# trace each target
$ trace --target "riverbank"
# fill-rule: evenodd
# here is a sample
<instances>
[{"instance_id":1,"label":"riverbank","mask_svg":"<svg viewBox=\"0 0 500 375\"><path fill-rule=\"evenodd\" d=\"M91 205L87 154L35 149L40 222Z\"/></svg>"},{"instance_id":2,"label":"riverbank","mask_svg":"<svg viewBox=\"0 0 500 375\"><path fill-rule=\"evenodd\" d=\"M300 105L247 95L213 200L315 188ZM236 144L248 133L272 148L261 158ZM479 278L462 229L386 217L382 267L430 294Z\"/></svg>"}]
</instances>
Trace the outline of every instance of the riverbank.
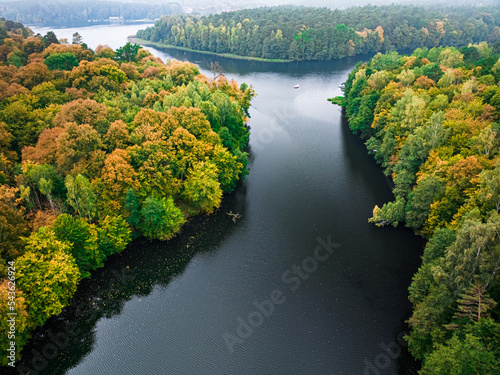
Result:
<instances>
[{"instance_id":1,"label":"riverbank","mask_svg":"<svg viewBox=\"0 0 500 375\"><path fill-rule=\"evenodd\" d=\"M179 46L169 45L161 43L153 42L139 38L135 36L129 36L128 39L131 43L135 43L146 46L150 46L162 50L166 50L173 49L178 50L218 56L231 59L266 62L281 63L290 62L293 60L273 59L268 59L230 54L224 53L216 53L214 52L197 50Z\"/></svg>"}]
</instances>

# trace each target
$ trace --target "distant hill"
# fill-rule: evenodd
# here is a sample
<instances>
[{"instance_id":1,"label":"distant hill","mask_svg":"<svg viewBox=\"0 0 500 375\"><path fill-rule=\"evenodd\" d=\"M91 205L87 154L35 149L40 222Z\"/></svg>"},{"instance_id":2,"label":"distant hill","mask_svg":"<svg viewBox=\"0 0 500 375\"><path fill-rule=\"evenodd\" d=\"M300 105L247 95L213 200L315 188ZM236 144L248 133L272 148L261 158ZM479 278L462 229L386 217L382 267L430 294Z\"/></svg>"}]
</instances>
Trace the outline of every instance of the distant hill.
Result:
<instances>
[{"instance_id":1,"label":"distant hill","mask_svg":"<svg viewBox=\"0 0 500 375\"><path fill-rule=\"evenodd\" d=\"M159 4L140 4L91 0L78 2L67 0L56 4L37 0L18 2L6 2L0 3L0 16L8 19L12 19L29 25L46 26L63 26L70 27L120 22L125 22L135 20L155 20L164 15L182 13L182 8L179 3L170 2Z\"/></svg>"}]
</instances>

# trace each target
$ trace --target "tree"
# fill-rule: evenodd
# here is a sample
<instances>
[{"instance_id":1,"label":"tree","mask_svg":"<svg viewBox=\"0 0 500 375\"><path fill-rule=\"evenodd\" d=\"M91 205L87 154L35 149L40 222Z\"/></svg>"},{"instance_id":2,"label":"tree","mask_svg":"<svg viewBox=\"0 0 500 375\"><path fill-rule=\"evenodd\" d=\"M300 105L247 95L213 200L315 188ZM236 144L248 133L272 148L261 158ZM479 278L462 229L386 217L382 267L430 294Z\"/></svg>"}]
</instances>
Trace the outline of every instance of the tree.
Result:
<instances>
[{"instance_id":1,"label":"tree","mask_svg":"<svg viewBox=\"0 0 500 375\"><path fill-rule=\"evenodd\" d=\"M51 107L51 104L55 105L62 104L68 99L68 96L56 89L55 85L51 82L45 82L36 86L32 89L32 93L38 98L38 102L36 103L36 107L46 109Z\"/></svg>"},{"instance_id":2,"label":"tree","mask_svg":"<svg viewBox=\"0 0 500 375\"><path fill-rule=\"evenodd\" d=\"M485 170L480 173L480 185L478 193L478 196L481 201L485 203L492 202L495 209L498 213L500 210L500 163L497 163L494 169L490 170Z\"/></svg>"},{"instance_id":3,"label":"tree","mask_svg":"<svg viewBox=\"0 0 500 375\"><path fill-rule=\"evenodd\" d=\"M117 120L111 123L106 134L104 138L106 144L109 151L113 151L114 149L119 148L125 149L129 142L129 133L126 124L121 120Z\"/></svg>"},{"instance_id":4,"label":"tree","mask_svg":"<svg viewBox=\"0 0 500 375\"><path fill-rule=\"evenodd\" d=\"M370 223L374 223L378 226L384 226L390 224L396 227L400 222L404 220L404 215L405 201L402 197L398 197L395 202L390 202L386 203L380 208L376 205L373 210L373 216L368 220Z\"/></svg>"},{"instance_id":5,"label":"tree","mask_svg":"<svg viewBox=\"0 0 500 375\"><path fill-rule=\"evenodd\" d=\"M210 63L210 71L211 71L213 75L213 79L215 80L221 76L224 76L224 71L220 65L218 61L216 61Z\"/></svg>"},{"instance_id":6,"label":"tree","mask_svg":"<svg viewBox=\"0 0 500 375\"><path fill-rule=\"evenodd\" d=\"M137 194L131 188L126 191L125 203L124 208L127 213L126 220L128 224L136 229L139 225L141 220L141 216L140 203Z\"/></svg>"},{"instance_id":7,"label":"tree","mask_svg":"<svg viewBox=\"0 0 500 375\"><path fill-rule=\"evenodd\" d=\"M144 201L141 211L142 220L140 224L141 231L144 236L150 239L154 239L167 240L172 238L179 230L184 223L185 219L180 209L176 207L172 198L173 197L163 198L159 198L151 196Z\"/></svg>"},{"instance_id":8,"label":"tree","mask_svg":"<svg viewBox=\"0 0 500 375\"><path fill-rule=\"evenodd\" d=\"M453 375L476 374L494 374L500 364L494 353L487 350L486 345L477 337L471 334L467 334L464 339L454 336L444 345L438 345L436 350L427 357L423 368L420 373L424 375Z\"/></svg>"},{"instance_id":9,"label":"tree","mask_svg":"<svg viewBox=\"0 0 500 375\"><path fill-rule=\"evenodd\" d=\"M22 166L24 181L24 183L29 186L40 209L42 208L42 200L38 193L38 191L45 196L49 202L51 209L54 210L54 195L61 195L63 191L64 187L62 179L58 174L56 169L52 165L40 164L38 165L27 162Z\"/></svg>"},{"instance_id":10,"label":"tree","mask_svg":"<svg viewBox=\"0 0 500 375\"><path fill-rule=\"evenodd\" d=\"M408 201L405 208L405 212L406 226L415 229L419 229L425 222L429 214L430 206L436 198L441 196L445 191L444 183L435 177L431 176L419 182L418 184L408 196Z\"/></svg>"},{"instance_id":11,"label":"tree","mask_svg":"<svg viewBox=\"0 0 500 375\"><path fill-rule=\"evenodd\" d=\"M426 244L422 258L422 264L418 271L413 277L412 282L409 288L409 299L414 307L426 299L432 289L437 286L433 273L433 267L439 267L441 259L444 255L447 247L454 243L456 238L455 231L449 228L438 228Z\"/></svg>"},{"instance_id":12,"label":"tree","mask_svg":"<svg viewBox=\"0 0 500 375\"><path fill-rule=\"evenodd\" d=\"M97 131L88 124L79 125L71 121L64 126L64 131L59 135L58 140L57 160L58 168L61 172L66 172L70 171L79 163L85 162L93 152L102 148L102 142L101 137Z\"/></svg>"},{"instance_id":13,"label":"tree","mask_svg":"<svg viewBox=\"0 0 500 375\"><path fill-rule=\"evenodd\" d=\"M136 44L132 44L128 42L123 46L121 47L116 50L116 59L120 61L131 62L135 62L138 51L142 48L140 45Z\"/></svg>"},{"instance_id":14,"label":"tree","mask_svg":"<svg viewBox=\"0 0 500 375\"><path fill-rule=\"evenodd\" d=\"M53 78L53 73L49 70L47 66L41 62L32 62L24 66L19 69L18 77L20 78L22 84L29 89L31 89L36 86L44 82L48 81Z\"/></svg>"},{"instance_id":15,"label":"tree","mask_svg":"<svg viewBox=\"0 0 500 375\"><path fill-rule=\"evenodd\" d=\"M221 188L223 192L229 192L233 191L240 176L243 172L244 168L244 164L223 147L219 145L214 146L213 155L211 160L217 168L218 174L218 179Z\"/></svg>"},{"instance_id":16,"label":"tree","mask_svg":"<svg viewBox=\"0 0 500 375\"><path fill-rule=\"evenodd\" d=\"M78 66L79 63L77 57L73 53L68 52L64 53L55 53L50 55L44 59L44 64L51 70L60 70L69 71L73 69L73 67Z\"/></svg>"},{"instance_id":17,"label":"tree","mask_svg":"<svg viewBox=\"0 0 500 375\"><path fill-rule=\"evenodd\" d=\"M476 280L461 297L458 301L458 310L454 317L467 317L477 322L482 318L486 317L490 314L486 313L498 304L486 294L486 286L482 284L479 280Z\"/></svg>"},{"instance_id":18,"label":"tree","mask_svg":"<svg viewBox=\"0 0 500 375\"><path fill-rule=\"evenodd\" d=\"M82 36L77 32L74 32L72 36L72 44L78 44L78 45L82 44L83 40Z\"/></svg>"},{"instance_id":19,"label":"tree","mask_svg":"<svg viewBox=\"0 0 500 375\"><path fill-rule=\"evenodd\" d=\"M0 121L0 184L6 183L14 175L13 166L14 162L18 160L17 154L13 151L11 149L12 134L6 130L6 124Z\"/></svg>"},{"instance_id":20,"label":"tree","mask_svg":"<svg viewBox=\"0 0 500 375\"><path fill-rule=\"evenodd\" d=\"M98 45L95 51L97 56L110 59L114 59L116 54L115 55L115 51L112 48L107 45L100 45L102 44Z\"/></svg>"},{"instance_id":21,"label":"tree","mask_svg":"<svg viewBox=\"0 0 500 375\"><path fill-rule=\"evenodd\" d=\"M81 273L82 278L86 278L90 277L90 271L103 266L104 255L100 251L98 244L98 235L97 230L94 225L81 218L74 218L66 213L58 216L53 225L53 230L56 237L60 240L71 244L71 252Z\"/></svg>"},{"instance_id":22,"label":"tree","mask_svg":"<svg viewBox=\"0 0 500 375\"><path fill-rule=\"evenodd\" d=\"M493 210L485 224L474 218L465 217L457 232L457 238L454 244L448 247L444 262L442 278L446 278L446 281L450 287L456 290L467 287L477 276L487 286L494 280L500 267L500 248L498 245L500 225L500 214Z\"/></svg>"},{"instance_id":23,"label":"tree","mask_svg":"<svg viewBox=\"0 0 500 375\"><path fill-rule=\"evenodd\" d=\"M21 51L17 50L15 50L8 55L7 62L10 65L14 66L18 68L24 66L26 63L26 59L24 55Z\"/></svg>"},{"instance_id":24,"label":"tree","mask_svg":"<svg viewBox=\"0 0 500 375\"><path fill-rule=\"evenodd\" d=\"M27 222L24 219L24 208L20 203L16 196L20 192L18 188L10 187L6 185L0 185L0 263L0 279L7 275L7 262L14 259L22 254L23 250L21 237L28 234Z\"/></svg>"},{"instance_id":25,"label":"tree","mask_svg":"<svg viewBox=\"0 0 500 375\"><path fill-rule=\"evenodd\" d=\"M479 152L479 154L488 157L493 153L495 147L498 143L496 139L497 132L492 129L491 124L481 130L478 136L474 137L472 141Z\"/></svg>"},{"instance_id":26,"label":"tree","mask_svg":"<svg viewBox=\"0 0 500 375\"><path fill-rule=\"evenodd\" d=\"M46 47L50 46L52 44L59 44L58 38L56 36L53 31L48 31L44 37L42 38L44 43Z\"/></svg>"},{"instance_id":27,"label":"tree","mask_svg":"<svg viewBox=\"0 0 500 375\"><path fill-rule=\"evenodd\" d=\"M139 191L142 196L156 195L160 197L170 196L177 197L181 189L181 180L174 176L174 172L175 158L165 144L158 142L149 142L139 151L145 159L139 168L138 172L138 176L142 183Z\"/></svg>"},{"instance_id":28,"label":"tree","mask_svg":"<svg viewBox=\"0 0 500 375\"><path fill-rule=\"evenodd\" d=\"M65 130L59 127L56 127L51 129L46 129L41 132L35 147L29 146L22 148L22 160L40 164L48 164L55 165L56 161L58 145L58 138Z\"/></svg>"},{"instance_id":29,"label":"tree","mask_svg":"<svg viewBox=\"0 0 500 375\"><path fill-rule=\"evenodd\" d=\"M98 233L98 240L99 250L104 260L111 255L118 253L124 250L131 240L131 230L129 225L125 219L121 216L107 216L101 222L97 229Z\"/></svg>"},{"instance_id":30,"label":"tree","mask_svg":"<svg viewBox=\"0 0 500 375\"><path fill-rule=\"evenodd\" d=\"M119 149L115 149L112 153L107 156L105 160L104 167L101 172L100 179L96 191L99 198L100 214L108 215L112 216L117 214L123 208L126 192L129 189L137 190L140 186L137 173L129 162L130 157L125 150Z\"/></svg>"},{"instance_id":31,"label":"tree","mask_svg":"<svg viewBox=\"0 0 500 375\"><path fill-rule=\"evenodd\" d=\"M201 110L197 108L186 108L185 106L177 107L171 107L168 112L167 115L172 117L176 120L177 124L187 130L192 134L199 140L206 140L211 136L217 137L217 135L213 133L210 124Z\"/></svg>"},{"instance_id":32,"label":"tree","mask_svg":"<svg viewBox=\"0 0 500 375\"><path fill-rule=\"evenodd\" d=\"M54 119L54 125L64 127L66 123L74 122L79 125L87 124L97 130L101 135L106 134L111 119L113 115L105 104L103 104L91 99L78 99L65 104L56 115Z\"/></svg>"},{"instance_id":33,"label":"tree","mask_svg":"<svg viewBox=\"0 0 500 375\"><path fill-rule=\"evenodd\" d=\"M96 197L94 193L93 188L87 178L79 174L74 178L70 175L66 175L65 183L67 191L67 202L81 218L86 218L90 220L96 215Z\"/></svg>"},{"instance_id":34,"label":"tree","mask_svg":"<svg viewBox=\"0 0 500 375\"><path fill-rule=\"evenodd\" d=\"M193 165L193 167L188 170L184 184L184 190L182 193L182 197L191 203L195 207L206 213L211 213L215 208L219 207L222 197L222 192L218 178L218 171L216 166L210 162L200 162Z\"/></svg>"},{"instance_id":35,"label":"tree","mask_svg":"<svg viewBox=\"0 0 500 375\"><path fill-rule=\"evenodd\" d=\"M52 230L47 227L43 227L26 239L26 253L16 260L17 276L19 287L22 291L29 310L31 326L43 325L50 316L59 314L75 292L80 278L80 272L73 257L70 253L71 245L58 239Z\"/></svg>"},{"instance_id":36,"label":"tree","mask_svg":"<svg viewBox=\"0 0 500 375\"><path fill-rule=\"evenodd\" d=\"M443 284L437 282L430 286L427 295L413 307L413 311L412 315L408 321L411 331L407 339L410 351L413 356L418 359L423 359L434 349L435 343L444 341L443 339L448 331L444 326L452 316L455 299L452 292Z\"/></svg>"}]
</instances>

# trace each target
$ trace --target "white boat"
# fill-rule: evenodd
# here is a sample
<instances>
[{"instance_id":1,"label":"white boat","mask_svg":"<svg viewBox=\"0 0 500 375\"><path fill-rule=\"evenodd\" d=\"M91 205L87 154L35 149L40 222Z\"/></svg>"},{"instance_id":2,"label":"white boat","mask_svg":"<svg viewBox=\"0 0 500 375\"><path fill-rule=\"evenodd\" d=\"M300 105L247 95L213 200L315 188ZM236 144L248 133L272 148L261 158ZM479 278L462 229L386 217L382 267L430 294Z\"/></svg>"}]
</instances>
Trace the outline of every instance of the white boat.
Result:
<instances>
[{"instance_id":1,"label":"white boat","mask_svg":"<svg viewBox=\"0 0 500 375\"><path fill-rule=\"evenodd\" d=\"M342 82L339 86L339 87L343 92L345 88L345 82Z\"/></svg>"},{"instance_id":2,"label":"white boat","mask_svg":"<svg viewBox=\"0 0 500 375\"><path fill-rule=\"evenodd\" d=\"M297 85L294 86L294 89L298 89L299 87L298 83Z\"/></svg>"}]
</instances>

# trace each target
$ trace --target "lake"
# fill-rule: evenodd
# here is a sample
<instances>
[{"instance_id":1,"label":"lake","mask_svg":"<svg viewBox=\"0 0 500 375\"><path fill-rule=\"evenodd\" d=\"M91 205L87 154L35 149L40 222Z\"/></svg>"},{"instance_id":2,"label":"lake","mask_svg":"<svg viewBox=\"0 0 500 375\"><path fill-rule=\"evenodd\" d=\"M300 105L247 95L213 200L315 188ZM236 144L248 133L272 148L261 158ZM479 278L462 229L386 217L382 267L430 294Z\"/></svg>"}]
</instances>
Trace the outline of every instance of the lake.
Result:
<instances>
[{"instance_id":1,"label":"lake","mask_svg":"<svg viewBox=\"0 0 500 375\"><path fill-rule=\"evenodd\" d=\"M254 86L256 93L250 112L250 173L235 192L225 197L221 208L210 216L196 218L184 228L181 234L169 242L136 241L120 255L114 256L88 280L82 282L70 306L36 331L19 365L30 367L39 374L97 375L156 374L315 374L413 374L416 366L408 354L402 337L408 329L404 323L411 311L407 289L420 261L423 241L404 228L378 228L368 223L373 207L393 199L390 184L358 138L351 133L339 107L333 105L325 99L342 94L338 86L363 56L331 62L310 62L275 64L226 59L178 51L160 51L148 48L156 57L193 61L210 77L209 63L218 60L228 77ZM90 47L107 43L115 49L140 27L132 26L96 26L86 29L55 29L57 37L67 37L77 30ZM242 217L234 222L228 213L238 213Z\"/></svg>"}]
</instances>

